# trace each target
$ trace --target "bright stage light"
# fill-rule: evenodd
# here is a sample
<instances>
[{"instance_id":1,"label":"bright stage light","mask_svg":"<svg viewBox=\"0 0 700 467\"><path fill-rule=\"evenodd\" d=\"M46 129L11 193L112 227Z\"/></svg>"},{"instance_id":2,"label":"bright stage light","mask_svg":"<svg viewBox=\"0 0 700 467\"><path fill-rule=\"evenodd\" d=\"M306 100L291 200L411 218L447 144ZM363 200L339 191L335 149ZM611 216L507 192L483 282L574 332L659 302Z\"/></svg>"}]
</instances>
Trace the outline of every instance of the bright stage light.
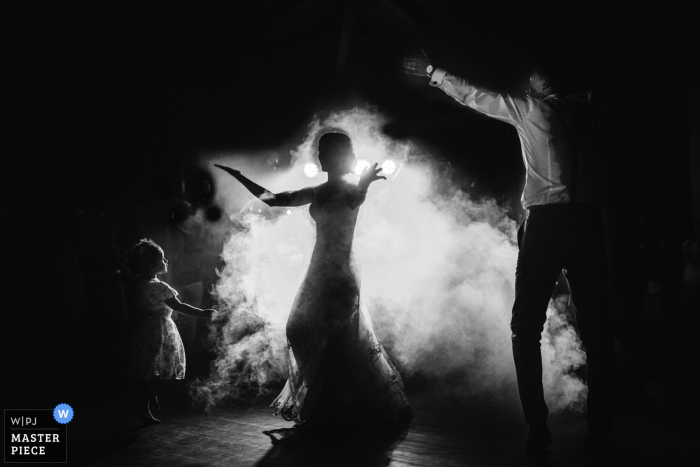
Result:
<instances>
[{"instance_id":1,"label":"bright stage light","mask_svg":"<svg viewBox=\"0 0 700 467\"><path fill-rule=\"evenodd\" d=\"M307 177L312 178L316 177L318 174L318 168L315 163L309 162L304 165L303 170L304 173Z\"/></svg>"},{"instance_id":2,"label":"bright stage light","mask_svg":"<svg viewBox=\"0 0 700 467\"><path fill-rule=\"evenodd\" d=\"M356 165L354 169L355 174L357 175L361 175L364 169L370 165L371 164L367 161L363 159L358 159Z\"/></svg>"},{"instance_id":3,"label":"bright stage light","mask_svg":"<svg viewBox=\"0 0 700 467\"><path fill-rule=\"evenodd\" d=\"M396 164L393 160L389 159L387 159L382 163L381 167L384 174L389 175L393 174L395 172L396 168Z\"/></svg>"},{"instance_id":4,"label":"bright stage light","mask_svg":"<svg viewBox=\"0 0 700 467\"><path fill-rule=\"evenodd\" d=\"M287 210L286 212L287 214L291 214L291 210Z\"/></svg>"}]
</instances>

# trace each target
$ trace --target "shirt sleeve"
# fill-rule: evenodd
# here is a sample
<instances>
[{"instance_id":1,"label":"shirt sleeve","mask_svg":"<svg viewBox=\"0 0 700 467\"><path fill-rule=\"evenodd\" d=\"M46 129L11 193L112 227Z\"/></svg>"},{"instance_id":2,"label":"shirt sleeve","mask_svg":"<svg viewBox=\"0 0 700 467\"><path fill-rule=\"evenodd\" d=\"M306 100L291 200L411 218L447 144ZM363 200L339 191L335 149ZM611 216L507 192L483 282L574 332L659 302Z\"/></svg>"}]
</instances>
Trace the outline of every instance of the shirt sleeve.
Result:
<instances>
[{"instance_id":1,"label":"shirt sleeve","mask_svg":"<svg viewBox=\"0 0 700 467\"><path fill-rule=\"evenodd\" d=\"M530 99L516 97L506 94L488 91L475 86L463 79L448 73L439 67L431 76L430 85L441 89L461 104L471 108L491 117L513 124L518 124L526 117L530 110Z\"/></svg>"}]
</instances>

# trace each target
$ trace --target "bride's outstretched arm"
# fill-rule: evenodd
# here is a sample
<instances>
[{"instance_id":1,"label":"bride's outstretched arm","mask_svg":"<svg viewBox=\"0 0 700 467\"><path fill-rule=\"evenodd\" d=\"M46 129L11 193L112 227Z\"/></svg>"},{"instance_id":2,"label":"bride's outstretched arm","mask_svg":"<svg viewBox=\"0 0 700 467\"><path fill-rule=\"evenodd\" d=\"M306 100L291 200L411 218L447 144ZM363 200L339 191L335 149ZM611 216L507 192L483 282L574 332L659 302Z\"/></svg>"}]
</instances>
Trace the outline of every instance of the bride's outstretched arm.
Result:
<instances>
[{"instance_id":1,"label":"bride's outstretched arm","mask_svg":"<svg viewBox=\"0 0 700 467\"><path fill-rule=\"evenodd\" d=\"M214 164L217 167L225 171L234 177L252 194L270 206L298 206L311 203L314 197L313 187L306 188L299 190L286 192L275 194L258 185L244 176L239 171L222 165Z\"/></svg>"},{"instance_id":2,"label":"bride's outstretched arm","mask_svg":"<svg viewBox=\"0 0 700 467\"><path fill-rule=\"evenodd\" d=\"M347 192L348 200L350 206L353 210L355 208L364 202L366 193L370 184L378 180L382 179L386 180L386 176L378 175L382 168L377 168L378 164L376 162L373 166L369 166L364 169L362 173L356 189Z\"/></svg>"}]
</instances>

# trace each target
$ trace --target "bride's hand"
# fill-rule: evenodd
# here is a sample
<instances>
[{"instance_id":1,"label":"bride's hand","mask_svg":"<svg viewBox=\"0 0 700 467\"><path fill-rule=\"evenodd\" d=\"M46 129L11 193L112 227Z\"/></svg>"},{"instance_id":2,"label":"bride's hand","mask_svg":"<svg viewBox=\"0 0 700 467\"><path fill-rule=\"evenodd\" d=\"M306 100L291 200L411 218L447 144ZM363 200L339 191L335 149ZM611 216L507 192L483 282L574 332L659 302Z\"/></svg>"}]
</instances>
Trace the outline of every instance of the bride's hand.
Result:
<instances>
[{"instance_id":1,"label":"bride's hand","mask_svg":"<svg viewBox=\"0 0 700 467\"><path fill-rule=\"evenodd\" d=\"M386 180L386 176L378 175L382 168L377 168L378 164L377 162L371 166L366 167L363 171L360 177L360 180L358 184L358 191L365 194L368 188L371 183L377 180L382 179Z\"/></svg>"},{"instance_id":2,"label":"bride's hand","mask_svg":"<svg viewBox=\"0 0 700 467\"><path fill-rule=\"evenodd\" d=\"M241 175L240 171L224 166L217 164L215 164L213 165L225 171L231 175L235 177L238 175Z\"/></svg>"}]
</instances>

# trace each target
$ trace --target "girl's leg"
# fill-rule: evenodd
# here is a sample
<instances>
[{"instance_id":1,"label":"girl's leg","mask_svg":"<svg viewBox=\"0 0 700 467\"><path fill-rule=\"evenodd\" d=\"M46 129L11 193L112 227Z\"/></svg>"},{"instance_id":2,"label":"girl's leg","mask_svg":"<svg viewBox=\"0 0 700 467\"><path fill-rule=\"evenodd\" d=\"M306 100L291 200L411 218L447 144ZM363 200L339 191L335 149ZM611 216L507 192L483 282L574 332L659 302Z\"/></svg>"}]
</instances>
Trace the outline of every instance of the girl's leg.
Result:
<instances>
[{"instance_id":1,"label":"girl's leg","mask_svg":"<svg viewBox=\"0 0 700 467\"><path fill-rule=\"evenodd\" d=\"M149 406L148 402L150 395L149 393L148 382L143 380L137 380L137 394L139 414L141 416L146 413L149 413Z\"/></svg>"},{"instance_id":2,"label":"girl's leg","mask_svg":"<svg viewBox=\"0 0 700 467\"><path fill-rule=\"evenodd\" d=\"M158 390L161 385L161 381L151 381L149 385L149 401L151 409L159 410L160 406L158 396Z\"/></svg>"},{"instance_id":3,"label":"girl's leg","mask_svg":"<svg viewBox=\"0 0 700 467\"><path fill-rule=\"evenodd\" d=\"M154 418L149 409L149 401L155 390L151 382L146 380L140 380L139 401L139 414L142 422L146 425L159 424L160 420Z\"/></svg>"}]
</instances>

